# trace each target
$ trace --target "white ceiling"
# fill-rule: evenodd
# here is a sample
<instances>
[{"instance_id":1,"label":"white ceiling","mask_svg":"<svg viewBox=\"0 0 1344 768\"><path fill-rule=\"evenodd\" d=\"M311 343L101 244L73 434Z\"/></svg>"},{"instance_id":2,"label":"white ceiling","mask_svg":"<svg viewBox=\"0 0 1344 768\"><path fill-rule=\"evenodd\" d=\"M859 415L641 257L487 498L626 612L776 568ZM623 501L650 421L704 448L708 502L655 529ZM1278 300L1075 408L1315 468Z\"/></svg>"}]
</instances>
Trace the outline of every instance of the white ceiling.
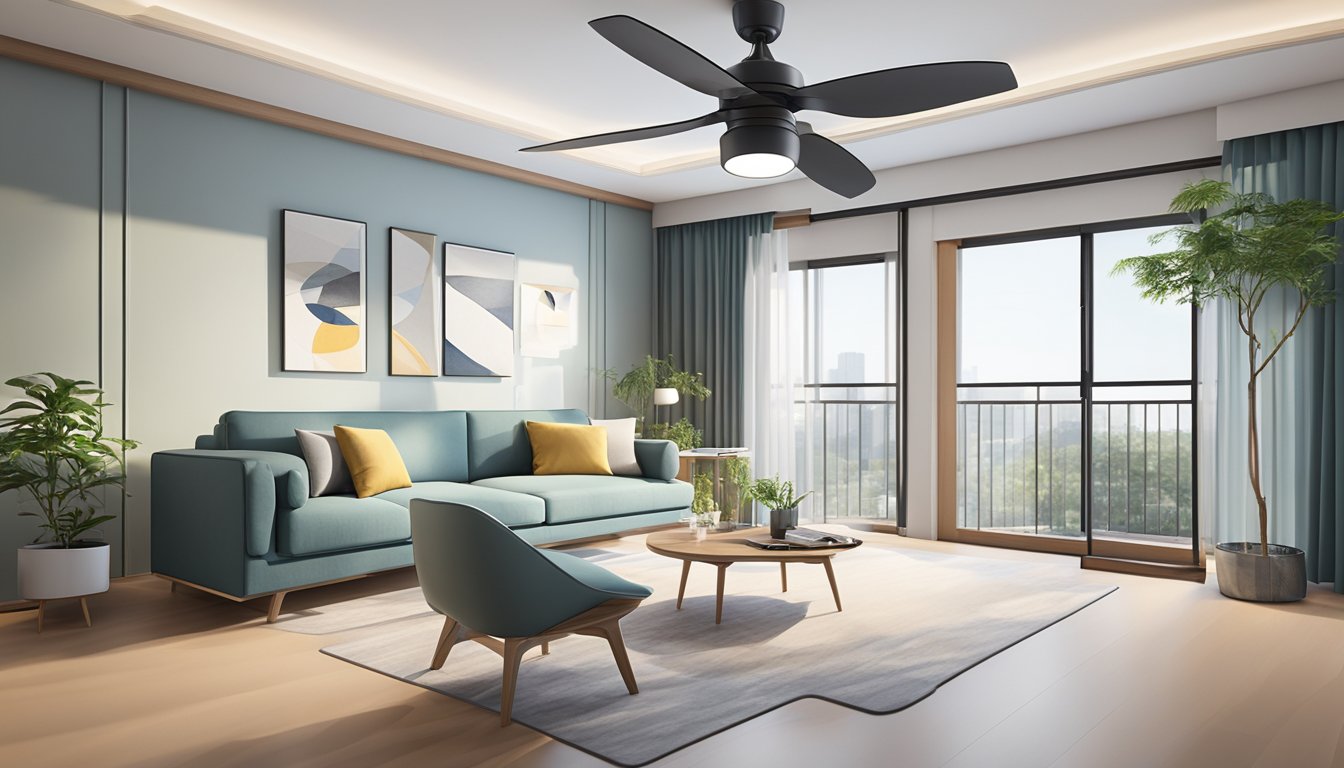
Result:
<instances>
[{"instance_id":1,"label":"white ceiling","mask_svg":"<svg viewBox=\"0 0 1344 768\"><path fill-rule=\"evenodd\" d=\"M725 174L717 166L718 126L670 137L566 154L519 154L517 148L537 142L684 119L715 109L714 100L671 81L625 55L586 26L587 20L616 13L633 14L726 66L748 53L731 26L731 0L522 0L468 3L455 0L173 0L6 0L0 33L627 195L659 202L761 185ZM1116 3L1093 0L965 0L939 3L881 0L786 0L786 24L774 56L801 69L809 83L892 66L956 59L1007 60L1022 86L1015 92L906 118L863 120L800 112L820 131L839 140L875 170L1176 114L1344 77L1344 4L1337 0L1140 0Z\"/></svg>"}]
</instances>

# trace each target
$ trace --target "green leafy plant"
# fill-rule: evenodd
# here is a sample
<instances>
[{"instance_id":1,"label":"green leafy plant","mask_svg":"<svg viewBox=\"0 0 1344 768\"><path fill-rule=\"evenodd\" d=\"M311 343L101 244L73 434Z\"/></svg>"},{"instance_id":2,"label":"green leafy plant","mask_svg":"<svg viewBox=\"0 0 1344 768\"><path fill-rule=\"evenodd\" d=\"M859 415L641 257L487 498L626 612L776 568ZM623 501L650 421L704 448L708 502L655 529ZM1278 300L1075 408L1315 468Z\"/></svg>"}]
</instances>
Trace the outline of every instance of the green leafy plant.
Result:
<instances>
[{"instance_id":1,"label":"green leafy plant","mask_svg":"<svg viewBox=\"0 0 1344 768\"><path fill-rule=\"evenodd\" d=\"M731 520L741 520L741 513L751 501L751 495L750 488L753 482L749 459L739 456L733 456L723 460L721 466L726 483L730 492L725 494L724 517Z\"/></svg>"},{"instance_id":2,"label":"green leafy plant","mask_svg":"<svg viewBox=\"0 0 1344 768\"><path fill-rule=\"evenodd\" d=\"M662 423L654 423L648 424L643 432L643 437L650 439L663 439L670 440L677 444L679 450L688 450L700 447L703 443L703 432L697 428L685 417L672 424Z\"/></svg>"},{"instance_id":3,"label":"green leafy plant","mask_svg":"<svg viewBox=\"0 0 1344 768\"><path fill-rule=\"evenodd\" d=\"M748 498L758 501L769 510L781 510L795 508L812 493L806 492L801 496L795 496L795 490L792 481L782 481L777 474L774 478L758 478L748 486Z\"/></svg>"},{"instance_id":4,"label":"green leafy plant","mask_svg":"<svg viewBox=\"0 0 1344 768\"><path fill-rule=\"evenodd\" d=\"M1120 260L1113 273L1132 273L1144 296L1157 301L1171 300L1199 306L1212 299L1225 299L1236 306L1239 327L1247 339L1246 355L1249 363L1248 406L1248 473L1258 509L1261 555L1268 555L1268 508L1262 488L1257 411L1257 380L1296 330L1310 307L1330 302L1334 297L1326 282L1326 269L1334 263L1341 243L1325 229L1344 218L1324 202L1299 199L1279 202L1261 193L1237 193L1225 182L1206 180L1186 185L1172 201L1170 211L1196 215L1207 210L1218 209L1193 226L1171 229L1152 238L1155 245L1170 235L1177 245L1172 251ZM1296 291L1297 307L1291 326L1281 334L1256 328L1257 315L1270 292L1280 286Z\"/></svg>"},{"instance_id":5,"label":"green leafy plant","mask_svg":"<svg viewBox=\"0 0 1344 768\"><path fill-rule=\"evenodd\" d=\"M715 510L716 506L714 495L714 479L711 473L702 472L694 474L693 483L694 494L692 504L692 513L698 516L707 516Z\"/></svg>"},{"instance_id":6,"label":"green leafy plant","mask_svg":"<svg viewBox=\"0 0 1344 768\"><path fill-rule=\"evenodd\" d=\"M601 371L602 375L613 383L612 394L615 398L628 406L641 419L652 416L654 390L660 388L674 388L683 397L704 400L713 393L704 385L703 374L684 371L676 366L675 358L671 355L661 359L648 356L622 377L613 368Z\"/></svg>"},{"instance_id":7,"label":"green leafy plant","mask_svg":"<svg viewBox=\"0 0 1344 768\"><path fill-rule=\"evenodd\" d=\"M40 529L63 548L70 548L81 536L115 516L98 514L100 489L124 488L122 452L138 447L135 441L106 436L102 427L103 393L89 381L68 379L52 373L39 373L7 380L6 385L20 389L24 396L0 411L0 492L11 490L27 491L39 511L25 511L21 505L19 515L41 518Z\"/></svg>"}]
</instances>

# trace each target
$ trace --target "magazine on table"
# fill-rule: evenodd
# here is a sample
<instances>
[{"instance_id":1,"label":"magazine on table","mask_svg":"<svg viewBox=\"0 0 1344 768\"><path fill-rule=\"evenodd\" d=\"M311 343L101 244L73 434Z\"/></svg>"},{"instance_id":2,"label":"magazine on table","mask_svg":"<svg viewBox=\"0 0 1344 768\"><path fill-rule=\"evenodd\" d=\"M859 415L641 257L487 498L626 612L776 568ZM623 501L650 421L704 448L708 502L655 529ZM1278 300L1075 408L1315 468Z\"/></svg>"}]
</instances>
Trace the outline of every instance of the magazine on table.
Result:
<instances>
[{"instance_id":1,"label":"magazine on table","mask_svg":"<svg viewBox=\"0 0 1344 768\"><path fill-rule=\"evenodd\" d=\"M805 528L796 528L786 532L784 539L777 539L767 535L748 538L747 542L752 546L763 549L772 550L813 549L835 549L850 548L860 545L863 541L853 537Z\"/></svg>"}]
</instances>

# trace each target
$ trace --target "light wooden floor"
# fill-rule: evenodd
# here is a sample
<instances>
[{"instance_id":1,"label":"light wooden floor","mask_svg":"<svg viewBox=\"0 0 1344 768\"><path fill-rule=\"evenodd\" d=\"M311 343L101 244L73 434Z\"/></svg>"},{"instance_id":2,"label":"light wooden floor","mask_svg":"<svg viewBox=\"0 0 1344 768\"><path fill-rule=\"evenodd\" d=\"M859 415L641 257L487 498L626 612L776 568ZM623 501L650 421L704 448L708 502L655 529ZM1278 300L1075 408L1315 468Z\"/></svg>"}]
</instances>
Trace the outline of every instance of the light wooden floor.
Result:
<instances>
[{"instance_id":1,"label":"light wooden floor","mask_svg":"<svg viewBox=\"0 0 1344 768\"><path fill-rule=\"evenodd\" d=\"M1313 585L1307 601L1289 606L1252 605L1220 597L1214 583L1200 585L1078 570L1078 580L1119 584L1117 593L975 667L904 712L876 717L811 699L786 706L672 755L661 766L1212 766L1344 766L1344 597ZM337 638L306 636L263 628L262 605L253 608L189 591L170 594L168 584L151 576L117 581L110 593L91 599L94 629L84 628L77 601L50 605L45 633L37 636L33 612L0 615L0 764L18 766L593 766L607 764L518 725L500 729L497 715L318 654ZM414 584L412 571L292 595L285 608L297 610ZM906 547L987 557L1062 562L1054 557L865 534L870 546ZM609 544L628 551L642 549L641 537ZM843 589L876 588L845 583L842 561L835 567ZM688 590L711 590L693 574Z\"/></svg>"}]
</instances>

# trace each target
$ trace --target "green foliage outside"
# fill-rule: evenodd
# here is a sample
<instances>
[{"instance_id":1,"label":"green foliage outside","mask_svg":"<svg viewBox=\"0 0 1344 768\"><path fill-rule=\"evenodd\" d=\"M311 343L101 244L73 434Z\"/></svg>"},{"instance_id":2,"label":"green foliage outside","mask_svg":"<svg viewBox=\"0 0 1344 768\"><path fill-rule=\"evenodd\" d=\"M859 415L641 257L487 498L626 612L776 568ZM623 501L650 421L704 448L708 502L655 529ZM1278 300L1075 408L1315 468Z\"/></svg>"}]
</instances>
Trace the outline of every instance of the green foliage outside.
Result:
<instances>
[{"instance_id":1,"label":"green foliage outside","mask_svg":"<svg viewBox=\"0 0 1344 768\"><path fill-rule=\"evenodd\" d=\"M68 379L51 373L40 373L8 380L5 385L21 390L24 396L0 411L0 491L17 490L30 496L38 510L25 509L21 499L19 515L39 518L43 535L67 549L81 536L115 517L97 514L102 504L101 491L124 488L122 452L137 447L137 442L104 435L102 423L103 393L89 381Z\"/></svg>"}]
</instances>

